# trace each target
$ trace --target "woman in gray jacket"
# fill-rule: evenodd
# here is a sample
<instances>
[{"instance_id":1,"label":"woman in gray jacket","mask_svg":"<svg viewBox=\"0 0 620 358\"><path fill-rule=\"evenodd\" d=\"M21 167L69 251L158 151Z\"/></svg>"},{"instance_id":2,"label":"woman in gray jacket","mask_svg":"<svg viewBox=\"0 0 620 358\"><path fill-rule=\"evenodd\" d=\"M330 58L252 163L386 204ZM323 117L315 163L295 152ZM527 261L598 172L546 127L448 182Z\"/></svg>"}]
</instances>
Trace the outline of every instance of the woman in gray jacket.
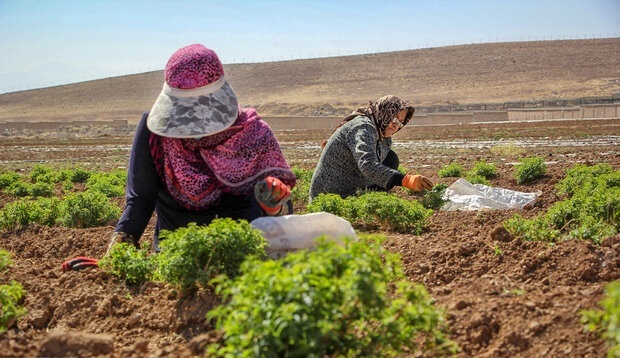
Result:
<instances>
[{"instance_id":1,"label":"woman in gray jacket","mask_svg":"<svg viewBox=\"0 0 620 358\"><path fill-rule=\"evenodd\" d=\"M310 200L322 193L335 193L344 198L354 194L359 190L389 190L393 187L400 185L415 191L430 190L433 185L429 179L420 175L403 174L398 171L399 159L395 152L391 149L392 141L391 137L410 121L414 113L414 108L396 96L389 95L381 98L374 102L370 101L368 107L361 107L343 120L327 141L323 143L324 148L312 178L310 192Z\"/></svg>"}]
</instances>

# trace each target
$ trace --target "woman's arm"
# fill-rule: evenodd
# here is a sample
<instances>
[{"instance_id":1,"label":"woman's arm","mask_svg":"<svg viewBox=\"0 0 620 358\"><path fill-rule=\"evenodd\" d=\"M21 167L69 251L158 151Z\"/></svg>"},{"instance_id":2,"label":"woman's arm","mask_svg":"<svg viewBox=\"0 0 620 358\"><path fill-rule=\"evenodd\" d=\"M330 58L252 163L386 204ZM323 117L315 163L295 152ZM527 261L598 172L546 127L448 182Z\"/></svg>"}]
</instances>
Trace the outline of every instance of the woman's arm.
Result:
<instances>
[{"instance_id":1,"label":"woman's arm","mask_svg":"<svg viewBox=\"0 0 620 358\"><path fill-rule=\"evenodd\" d=\"M347 136L347 143L352 152L354 158L360 171L367 179L380 186L386 188L391 179L399 172L381 163L377 151L378 136L375 128L370 122L364 121L359 121L352 129Z\"/></svg>"},{"instance_id":2,"label":"woman's arm","mask_svg":"<svg viewBox=\"0 0 620 358\"><path fill-rule=\"evenodd\" d=\"M126 198L126 205L123 213L114 231L130 234L135 240L139 240L147 225L153 213L157 199L160 186L160 180L154 165L150 150L149 141L151 133L146 126L146 119L148 115L145 113L139 123L135 135L130 156L127 179Z\"/></svg>"}]
</instances>

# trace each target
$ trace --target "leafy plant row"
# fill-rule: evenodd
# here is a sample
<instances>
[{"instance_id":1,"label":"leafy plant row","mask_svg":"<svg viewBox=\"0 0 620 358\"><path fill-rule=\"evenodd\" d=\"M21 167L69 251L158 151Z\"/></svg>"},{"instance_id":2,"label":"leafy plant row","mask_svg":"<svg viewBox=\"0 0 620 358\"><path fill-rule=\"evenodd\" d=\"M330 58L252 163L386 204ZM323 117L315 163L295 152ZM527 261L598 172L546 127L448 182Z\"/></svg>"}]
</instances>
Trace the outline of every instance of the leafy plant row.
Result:
<instances>
[{"instance_id":1,"label":"leafy plant row","mask_svg":"<svg viewBox=\"0 0 620 358\"><path fill-rule=\"evenodd\" d=\"M344 218L350 222L354 227L364 230L375 230L379 229L392 230L400 233L421 234L426 227L427 220L432 214L433 210L425 208L420 202L403 199L386 192L367 192L362 194L348 197L344 199L336 194L321 194L314 198L307 208L307 212L317 212L326 211Z\"/></svg>"},{"instance_id":2,"label":"leafy plant row","mask_svg":"<svg viewBox=\"0 0 620 358\"><path fill-rule=\"evenodd\" d=\"M210 356L297 356L312 357L335 356L394 356L405 347L412 349L422 342L422 348L456 352L457 346L446 338L446 325L442 310L434 308L432 300L422 285L406 282L399 256L384 250L381 237L365 236L358 242L348 241L344 248L322 240L314 250L296 252L280 260L266 260L264 247L267 243L260 231L254 229L244 220L236 221L228 218L215 220L208 226L194 225L162 233L161 252L150 256L146 248L139 249L124 243L115 245L100 261L100 267L132 284L153 280L166 282L186 292L202 287L214 287L225 303L208 313L207 318L215 321L217 327L223 334L223 339L207 348Z\"/></svg>"},{"instance_id":3,"label":"leafy plant row","mask_svg":"<svg viewBox=\"0 0 620 358\"><path fill-rule=\"evenodd\" d=\"M21 198L5 205L0 211L0 230L14 231L32 224L50 226L59 225L68 227L85 228L105 225L121 216L121 210L119 206L111 201L104 193L96 190L86 190L88 191L67 194L64 198L54 197L49 198L43 197L34 198L28 197Z\"/></svg>"},{"instance_id":4,"label":"leafy plant row","mask_svg":"<svg viewBox=\"0 0 620 358\"><path fill-rule=\"evenodd\" d=\"M125 190L126 180L126 173L120 169L105 173L87 171L80 168L57 170L44 165L36 165L27 175L10 172L0 174L0 188L6 193L20 198L5 205L0 211L0 230L13 231L31 224L36 224L49 226L60 225L70 227L84 228L104 225L120 216L121 212L119 206L111 202L108 198L122 196ZM75 187L75 183L84 183L84 188L79 190ZM57 187L60 187L59 195L53 195Z\"/></svg>"},{"instance_id":5,"label":"leafy plant row","mask_svg":"<svg viewBox=\"0 0 620 358\"><path fill-rule=\"evenodd\" d=\"M489 185L488 179L496 177L499 173L494 163L488 163L484 160L475 161L473 168L466 172L462 166L457 162L453 162L441 168L438 172L438 177L463 177L471 183L478 184ZM525 184L530 183L546 175L546 165L541 157L530 157L526 158L520 158L515 168L514 177L518 184Z\"/></svg>"},{"instance_id":6,"label":"leafy plant row","mask_svg":"<svg viewBox=\"0 0 620 358\"><path fill-rule=\"evenodd\" d=\"M56 186L58 185L63 193L70 192L75 189L75 183L85 183L85 188L102 192L108 197L119 197L124 195L126 180L126 173L121 170L116 170L109 172L93 172L85 170L81 168L76 168L57 170L45 165L35 165L28 175L10 172L0 174L0 189L7 194L20 197L28 196L33 197L53 197Z\"/></svg>"},{"instance_id":7,"label":"leafy plant row","mask_svg":"<svg viewBox=\"0 0 620 358\"><path fill-rule=\"evenodd\" d=\"M569 169L565 178L556 184L556 190L559 195L565 195L566 199L556 202L547 212L532 219L526 219L517 214L503 224L509 232L525 240L554 242L571 239L580 239L589 240L598 244L605 238L618 233L620 213L620 170L615 170L608 164L598 164L593 166L577 165Z\"/></svg>"}]
</instances>

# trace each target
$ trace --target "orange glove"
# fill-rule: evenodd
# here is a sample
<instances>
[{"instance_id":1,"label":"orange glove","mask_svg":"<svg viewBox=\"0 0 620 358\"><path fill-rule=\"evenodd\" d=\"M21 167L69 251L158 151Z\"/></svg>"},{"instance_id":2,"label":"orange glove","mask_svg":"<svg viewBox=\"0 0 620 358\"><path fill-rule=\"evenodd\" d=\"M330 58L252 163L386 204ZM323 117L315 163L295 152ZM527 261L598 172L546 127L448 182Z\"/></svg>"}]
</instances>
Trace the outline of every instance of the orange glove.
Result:
<instances>
[{"instance_id":1,"label":"orange glove","mask_svg":"<svg viewBox=\"0 0 620 358\"><path fill-rule=\"evenodd\" d=\"M282 206L288 199L291 193L290 188L277 178L269 176L255 184L255 196L259 204L268 216L274 216L279 214L282 208Z\"/></svg>"},{"instance_id":2,"label":"orange glove","mask_svg":"<svg viewBox=\"0 0 620 358\"><path fill-rule=\"evenodd\" d=\"M402 181L402 186L417 192L424 190L422 189L431 190L434 184L427 178L421 175L416 175L406 174Z\"/></svg>"}]
</instances>

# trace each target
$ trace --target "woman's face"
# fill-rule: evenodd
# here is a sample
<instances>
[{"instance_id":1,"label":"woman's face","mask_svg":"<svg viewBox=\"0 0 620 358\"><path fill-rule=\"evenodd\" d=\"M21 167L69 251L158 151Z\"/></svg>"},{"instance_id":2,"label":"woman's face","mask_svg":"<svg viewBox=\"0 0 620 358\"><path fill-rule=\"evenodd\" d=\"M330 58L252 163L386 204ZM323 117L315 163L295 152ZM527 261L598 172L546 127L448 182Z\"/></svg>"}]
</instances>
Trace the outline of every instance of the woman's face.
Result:
<instances>
[{"instance_id":1,"label":"woman's face","mask_svg":"<svg viewBox=\"0 0 620 358\"><path fill-rule=\"evenodd\" d=\"M386 128L384 132L384 137L386 138L390 137L400 130L404 125L403 126L403 121L405 120L407 113L407 109L402 109L404 110L399 111L392 121Z\"/></svg>"}]
</instances>

